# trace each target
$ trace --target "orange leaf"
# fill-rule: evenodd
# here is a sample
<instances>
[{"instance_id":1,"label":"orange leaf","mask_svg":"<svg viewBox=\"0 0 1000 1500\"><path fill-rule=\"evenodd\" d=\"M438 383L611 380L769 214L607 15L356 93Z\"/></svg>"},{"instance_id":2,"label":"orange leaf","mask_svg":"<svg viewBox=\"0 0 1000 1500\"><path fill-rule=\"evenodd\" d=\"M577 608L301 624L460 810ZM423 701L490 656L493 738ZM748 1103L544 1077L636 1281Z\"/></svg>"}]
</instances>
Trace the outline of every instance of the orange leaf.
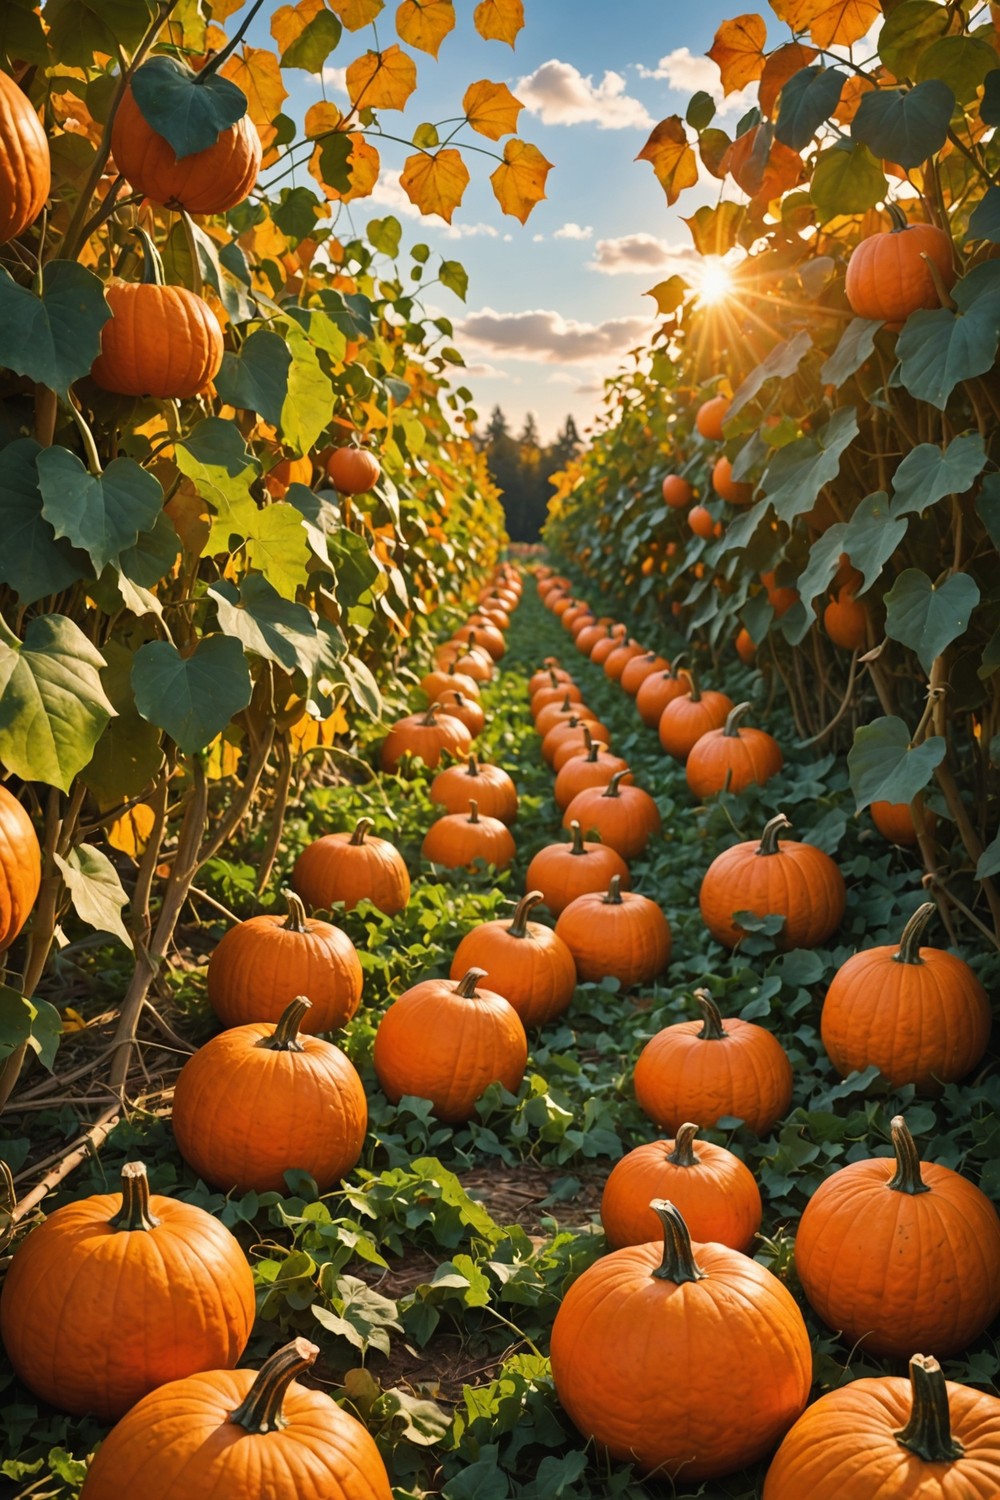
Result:
<instances>
[{"instance_id":1,"label":"orange leaf","mask_svg":"<svg viewBox=\"0 0 1000 1500\"><path fill-rule=\"evenodd\" d=\"M461 202L470 174L458 150L454 148L443 148L434 154L418 153L407 157L400 178L400 184L413 204L424 214L437 214L450 223L454 210Z\"/></svg>"},{"instance_id":2,"label":"orange leaf","mask_svg":"<svg viewBox=\"0 0 1000 1500\"><path fill-rule=\"evenodd\" d=\"M803 164L799 154L779 142L772 140L766 157L761 162L756 149L760 131L766 127L757 126L735 139L723 158L722 166L751 198L767 203L788 191L802 179Z\"/></svg>"},{"instance_id":3,"label":"orange leaf","mask_svg":"<svg viewBox=\"0 0 1000 1500\"><path fill-rule=\"evenodd\" d=\"M376 148L371 145L360 132L348 132L351 143L347 164L350 180L350 187L346 192L330 186L323 181L320 168L321 148L317 145L310 160L309 169L328 199L349 202L370 196L378 179L380 168L380 157Z\"/></svg>"},{"instance_id":4,"label":"orange leaf","mask_svg":"<svg viewBox=\"0 0 1000 1500\"><path fill-rule=\"evenodd\" d=\"M513 49L518 32L524 27L524 13L523 0L482 0L475 8L473 17L475 27L480 36L488 40L499 40L508 43Z\"/></svg>"},{"instance_id":5,"label":"orange leaf","mask_svg":"<svg viewBox=\"0 0 1000 1500\"><path fill-rule=\"evenodd\" d=\"M298 39L317 15L326 9L323 0L300 0L295 4L282 5L271 16L270 31L282 54Z\"/></svg>"},{"instance_id":6,"label":"orange leaf","mask_svg":"<svg viewBox=\"0 0 1000 1500\"><path fill-rule=\"evenodd\" d=\"M260 136L265 155L263 164L268 165L267 154L277 135L277 127L274 123L288 94L283 81L277 54L266 49L244 46L241 55L232 55L219 71L244 91L248 100L248 113Z\"/></svg>"},{"instance_id":7,"label":"orange leaf","mask_svg":"<svg viewBox=\"0 0 1000 1500\"><path fill-rule=\"evenodd\" d=\"M668 205L672 205L684 189L696 183L698 174L697 161L680 117L675 115L666 118L655 126L646 143L635 159L649 161L658 180L666 192Z\"/></svg>"},{"instance_id":8,"label":"orange leaf","mask_svg":"<svg viewBox=\"0 0 1000 1500\"><path fill-rule=\"evenodd\" d=\"M495 141L504 135L516 132L518 116L523 106L513 95L504 83L494 83L487 80L481 80L469 85L463 98L463 107L467 120L474 130Z\"/></svg>"},{"instance_id":9,"label":"orange leaf","mask_svg":"<svg viewBox=\"0 0 1000 1500\"><path fill-rule=\"evenodd\" d=\"M723 89L726 95L736 91L759 79L762 73L765 61L763 49L766 39L766 24L760 15L750 13L723 22L716 33L712 47L707 54L719 67Z\"/></svg>"},{"instance_id":10,"label":"orange leaf","mask_svg":"<svg viewBox=\"0 0 1000 1500\"><path fill-rule=\"evenodd\" d=\"M456 25L453 0L403 0L396 13L396 29L400 39L408 44L437 58L440 45L444 38Z\"/></svg>"},{"instance_id":11,"label":"orange leaf","mask_svg":"<svg viewBox=\"0 0 1000 1500\"><path fill-rule=\"evenodd\" d=\"M306 138L314 139L338 129L343 118L340 110L331 103L324 101L311 105L305 114L304 127Z\"/></svg>"},{"instance_id":12,"label":"orange leaf","mask_svg":"<svg viewBox=\"0 0 1000 1500\"><path fill-rule=\"evenodd\" d=\"M384 7L384 0L329 0L330 7L349 31L354 32L375 20Z\"/></svg>"},{"instance_id":13,"label":"orange leaf","mask_svg":"<svg viewBox=\"0 0 1000 1500\"><path fill-rule=\"evenodd\" d=\"M156 820L154 809L149 804L139 803L133 807L110 825L106 832L107 841L112 847L129 856L135 858L144 852Z\"/></svg>"},{"instance_id":14,"label":"orange leaf","mask_svg":"<svg viewBox=\"0 0 1000 1500\"><path fill-rule=\"evenodd\" d=\"M879 0L771 0L772 7L778 16L796 31L808 30L811 38L821 49L832 45L847 46L861 39L870 29L875 20L883 13Z\"/></svg>"},{"instance_id":15,"label":"orange leaf","mask_svg":"<svg viewBox=\"0 0 1000 1500\"><path fill-rule=\"evenodd\" d=\"M236 11L240 9L245 0L208 0L206 8L214 20L218 22L223 22Z\"/></svg>"},{"instance_id":16,"label":"orange leaf","mask_svg":"<svg viewBox=\"0 0 1000 1500\"><path fill-rule=\"evenodd\" d=\"M761 75L758 92L759 107L765 116L773 116L778 95L783 86L795 73L808 66L817 55L816 50L797 42L791 42L780 47L768 57Z\"/></svg>"},{"instance_id":17,"label":"orange leaf","mask_svg":"<svg viewBox=\"0 0 1000 1500\"><path fill-rule=\"evenodd\" d=\"M863 95L877 87L875 80L859 74L851 74L847 79L842 90L839 102L833 117L842 125L850 124L858 110Z\"/></svg>"},{"instance_id":18,"label":"orange leaf","mask_svg":"<svg viewBox=\"0 0 1000 1500\"><path fill-rule=\"evenodd\" d=\"M504 161L491 175L490 180L496 198L503 212L518 218L521 223L525 223L535 204L546 197L544 189L547 175L552 165L535 146L518 139L506 141L504 152Z\"/></svg>"},{"instance_id":19,"label":"orange leaf","mask_svg":"<svg viewBox=\"0 0 1000 1500\"><path fill-rule=\"evenodd\" d=\"M417 78L415 62L396 45L392 44L382 52L371 50L347 66L346 82L351 104L364 108L382 108L402 110L416 86Z\"/></svg>"}]
</instances>

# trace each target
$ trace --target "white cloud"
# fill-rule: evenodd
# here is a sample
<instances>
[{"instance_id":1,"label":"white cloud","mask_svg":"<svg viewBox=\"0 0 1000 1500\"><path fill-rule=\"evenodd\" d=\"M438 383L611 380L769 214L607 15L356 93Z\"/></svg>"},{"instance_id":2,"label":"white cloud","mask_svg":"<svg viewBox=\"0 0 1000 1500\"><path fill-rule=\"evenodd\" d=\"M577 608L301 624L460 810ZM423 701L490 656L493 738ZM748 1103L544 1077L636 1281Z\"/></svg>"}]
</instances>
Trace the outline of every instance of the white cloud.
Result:
<instances>
[{"instance_id":1,"label":"white cloud","mask_svg":"<svg viewBox=\"0 0 1000 1500\"><path fill-rule=\"evenodd\" d=\"M468 316L456 325L456 333L461 341L499 356L510 356L559 364L573 364L621 355L638 340L648 336L653 322L647 317L621 317L594 324L565 318L558 311L541 309L510 313L502 313L487 308Z\"/></svg>"},{"instance_id":2,"label":"white cloud","mask_svg":"<svg viewBox=\"0 0 1000 1500\"><path fill-rule=\"evenodd\" d=\"M489 379L509 380L511 376L508 372L486 362L468 364L463 369L462 373L463 381L467 383L469 379Z\"/></svg>"},{"instance_id":3,"label":"white cloud","mask_svg":"<svg viewBox=\"0 0 1000 1500\"><path fill-rule=\"evenodd\" d=\"M662 272L685 274L700 262L701 258L692 246L676 245L646 233L636 233L615 238L598 240L594 248L594 256L587 267L606 275Z\"/></svg>"},{"instance_id":4,"label":"white cloud","mask_svg":"<svg viewBox=\"0 0 1000 1500\"><path fill-rule=\"evenodd\" d=\"M543 243L545 238L543 234L539 233L535 233L532 238L534 243Z\"/></svg>"},{"instance_id":5,"label":"white cloud","mask_svg":"<svg viewBox=\"0 0 1000 1500\"><path fill-rule=\"evenodd\" d=\"M322 70L321 76L322 83L335 90L342 93L347 94L346 77L346 67L325 66ZM313 81L319 81L316 74L312 75Z\"/></svg>"},{"instance_id":6,"label":"white cloud","mask_svg":"<svg viewBox=\"0 0 1000 1500\"><path fill-rule=\"evenodd\" d=\"M520 79L515 88L516 95L531 113L537 115L544 124L575 124L592 123L603 129L648 128L655 122L643 104L626 93L626 80L618 72L606 71L597 85L590 75L583 76L573 64L550 59L528 76Z\"/></svg>"},{"instance_id":7,"label":"white cloud","mask_svg":"<svg viewBox=\"0 0 1000 1500\"><path fill-rule=\"evenodd\" d=\"M669 87L689 95L699 91L707 92L716 102L719 117L732 116L738 118L756 103L756 85L750 85L726 97L723 92L718 66L709 57L693 55L687 46L677 48L660 58L656 68L650 69L641 64L636 65L639 76L645 79L665 81Z\"/></svg>"},{"instance_id":8,"label":"white cloud","mask_svg":"<svg viewBox=\"0 0 1000 1500\"><path fill-rule=\"evenodd\" d=\"M553 239L582 240L589 240L594 232L592 226L583 226L571 221L566 223L554 232Z\"/></svg>"},{"instance_id":9,"label":"white cloud","mask_svg":"<svg viewBox=\"0 0 1000 1500\"><path fill-rule=\"evenodd\" d=\"M558 372L553 372L547 376L546 383L552 385L565 385L579 388L580 380L580 376L565 372L560 371Z\"/></svg>"}]
</instances>

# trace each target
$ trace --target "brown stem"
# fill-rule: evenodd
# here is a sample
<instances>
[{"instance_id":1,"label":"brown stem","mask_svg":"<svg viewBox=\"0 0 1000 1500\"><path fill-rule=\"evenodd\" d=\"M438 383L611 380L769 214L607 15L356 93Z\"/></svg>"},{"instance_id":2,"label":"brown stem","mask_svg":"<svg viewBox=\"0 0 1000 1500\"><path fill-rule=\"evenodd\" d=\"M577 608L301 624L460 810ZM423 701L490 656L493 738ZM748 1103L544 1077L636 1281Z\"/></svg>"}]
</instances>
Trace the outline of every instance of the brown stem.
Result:
<instances>
[{"instance_id":1,"label":"brown stem","mask_svg":"<svg viewBox=\"0 0 1000 1500\"><path fill-rule=\"evenodd\" d=\"M570 826L571 838L570 853L574 855L586 855L588 851L586 849L581 826L578 820L573 819Z\"/></svg>"},{"instance_id":2,"label":"brown stem","mask_svg":"<svg viewBox=\"0 0 1000 1500\"><path fill-rule=\"evenodd\" d=\"M915 1144L902 1116L897 1114L891 1121L891 1137L896 1159L896 1171L887 1184L890 1189L914 1196L931 1190L922 1178L920 1157Z\"/></svg>"},{"instance_id":3,"label":"brown stem","mask_svg":"<svg viewBox=\"0 0 1000 1500\"><path fill-rule=\"evenodd\" d=\"M691 702L699 702L701 699L701 693L700 686L693 668L685 668L683 675L687 677L689 684L688 695Z\"/></svg>"},{"instance_id":4,"label":"brown stem","mask_svg":"<svg viewBox=\"0 0 1000 1500\"><path fill-rule=\"evenodd\" d=\"M623 900L620 887L621 876L616 874L611 877L608 890L602 900L603 904L615 904L619 905L623 904Z\"/></svg>"},{"instance_id":5,"label":"brown stem","mask_svg":"<svg viewBox=\"0 0 1000 1500\"><path fill-rule=\"evenodd\" d=\"M479 764L475 753L470 753L468 760L466 774L473 777L478 777L480 774Z\"/></svg>"},{"instance_id":6,"label":"brown stem","mask_svg":"<svg viewBox=\"0 0 1000 1500\"><path fill-rule=\"evenodd\" d=\"M299 934L305 934L308 930L306 909L302 900L292 889L286 888L281 892L288 909L287 917L282 926L282 930L290 931Z\"/></svg>"},{"instance_id":7,"label":"brown stem","mask_svg":"<svg viewBox=\"0 0 1000 1500\"><path fill-rule=\"evenodd\" d=\"M357 823L349 841L350 846L362 846L365 842L366 836L370 830L374 825L372 820L366 817L362 817Z\"/></svg>"},{"instance_id":8,"label":"brown stem","mask_svg":"<svg viewBox=\"0 0 1000 1500\"><path fill-rule=\"evenodd\" d=\"M229 1414L228 1421L253 1434L262 1434L283 1428L285 1424L282 1408L284 1396L294 1379L314 1363L320 1351L318 1347L301 1336L269 1356L259 1371L247 1395L237 1408Z\"/></svg>"},{"instance_id":9,"label":"brown stem","mask_svg":"<svg viewBox=\"0 0 1000 1500\"><path fill-rule=\"evenodd\" d=\"M620 797L620 784L625 777L631 775L630 771L627 768L614 773L609 784L602 794L603 797L607 797L616 798Z\"/></svg>"},{"instance_id":10,"label":"brown stem","mask_svg":"<svg viewBox=\"0 0 1000 1500\"><path fill-rule=\"evenodd\" d=\"M703 1029L697 1034L699 1040L726 1040L728 1036L723 1024L721 1013L708 991L704 989L694 990L694 998L701 1012L703 1019Z\"/></svg>"},{"instance_id":11,"label":"brown stem","mask_svg":"<svg viewBox=\"0 0 1000 1500\"><path fill-rule=\"evenodd\" d=\"M926 902L916 909L906 924L900 939L899 949L893 957L894 962L914 965L923 963L919 950L920 940L932 914L937 911L936 902Z\"/></svg>"},{"instance_id":12,"label":"brown stem","mask_svg":"<svg viewBox=\"0 0 1000 1500\"><path fill-rule=\"evenodd\" d=\"M470 812L468 821L472 824L479 824L478 800L474 799L469 799L469 804Z\"/></svg>"},{"instance_id":13,"label":"brown stem","mask_svg":"<svg viewBox=\"0 0 1000 1500\"><path fill-rule=\"evenodd\" d=\"M905 1426L892 1434L896 1442L928 1463L950 1463L962 1457L965 1451L963 1445L952 1436L946 1380L938 1362L934 1357L917 1354L910 1359L909 1368L912 1398L911 1414Z\"/></svg>"},{"instance_id":14,"label":"brown stem","mask_svg":"<svg viewBox=\"0 0 1000 1500\"><path fill-rule=\"evenodd\" d=\"M429 705L421 722L424 727L435 727L438 721L435 716L436 712L441 710L443 706L440 701L435 701Z\"/></svg>"},{"instance_id":15,"label":"brown stem","mask_svg":"<svg viewBox=\"0 0 1000 1500\"><path fill-rule=\"evenodd\" d=\"M262 1038L254 1045L266 1050L300 1052L304 1049L298 1037L299 1027L308 1010L312 1008L312 1002L304 996L298 996L287 1005L276 1024L274 1032L270 1036Z\"/></svg>"},{"instance_id":16,"label":"brown stem","mask_svg":"<svg viewBox=\"0 0 1000 1500\"><path fill-rule=\"evenodd\" d=\"M664 1233L664 1249L661 1264L651 1273L655 1278L666 1280L678 1285L705 1279L706 1274L695 1263L689 1232L684 1220L679 1211L669 1200L653 1199L649 1206L656 1213L662 1224Z\"/></svg>"},{"instance_id":17,"label":"brown stem","mask_svg":"<svg viewBox=\"0 0 1000 1500\"><path fill-rule=\"evenodd\" d=\"M741 720L749 710L751 705L748 701L734 706L727 716L723 728L723 736L739 738L739 732L738 727Z\"/></svg>"},{"instance_id":18,"label":"brown stem","mask_svg":"<svg viewBox=\"0 0 1000 1500\"><path fill-rule=\"evenodd\" d=\"M697 1124L686 1122L679 1127L675 1135L674 1149L668 1154L666 1159L674 1165L689 1168L698 1165L700 1159L695 1155L693 1144L699 1128Z\"/></svg>"},{"instance_id":19,"label":"brown stem","mask_svg":"<svg viewBox=\"0 0 1000 1500\"><path fill-rule=\"evenodd\" d=\"M458 983L454 992L458 996L465 998L476 998L476 988L480 980L486 977L488 971L476 968L470 968Z\"/></svg>"},{"instance_id":20,"label":"brown stem","mask_svg":"<svg viewBox=\"0 0 1000 1500\"><path fill-rule=\"evenodd\" d=\"M518 903L511 924L507 929L508 934L517 938L525 938L530 936L527 927L528 920L532 911L545 900L544 893L538 890L532 890L525 894Z\"/></svg>"},{"instance_id":21,"label":"brown stem","mask_svg":"<svg viewBox=\"0 0 1000 1500\"><path fill-rule=\"evenodd\" d=\"M782 813L778 813L768 821L762 833L760 844L756 852L759 855L767 856L774 855L780 852L778 839L780 834L783 830L791 828L791 821Z\"/></svg>"},{"instance_id":22,"label":"brown stem","mask_svg":"<svg viewBox=\"0 0 1000 1500\"><path fill-rule=\"evenodd\" d=\"M139 1161L125 1163L121 1172L122 1203L119 1210L109 1221L112 1228L118 1231L149 1231L157 1227L160 1221L150 1212L148 1180L145 1165Z\"/></svg>"},{"instance_id":23,"label":"brown stem","mask_svg":"<svg viewBox=\"0 0 1000 1500\"><path fill-rule=\"evenodd\" d=\"M277 777L272 801L267 817L267 832L259 863L256 887L258 894L263 893L268 886L279 850L290 793L293 763L288 740L281 736L275 746L275 757L277 761Z\"/></svg>"}]
</instances>

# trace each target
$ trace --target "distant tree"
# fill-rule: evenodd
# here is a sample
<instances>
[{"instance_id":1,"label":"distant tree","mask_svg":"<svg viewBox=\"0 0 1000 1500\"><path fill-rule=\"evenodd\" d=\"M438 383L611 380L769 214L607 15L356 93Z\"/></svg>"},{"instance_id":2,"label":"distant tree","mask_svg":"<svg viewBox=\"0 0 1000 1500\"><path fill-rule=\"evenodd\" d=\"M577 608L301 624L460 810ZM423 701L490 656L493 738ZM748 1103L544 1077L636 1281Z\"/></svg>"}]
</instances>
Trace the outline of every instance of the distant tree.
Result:
<instances>
[{"instance_id":1,"label":"distant tree","mask_svg":"<svg viewBox=\"0 0 1000 1500\"><path fill-rule=\"evenodd\" d=\"M479 444L485 453L490 476L501 492L508 532L514 541L536 541L546 517L550 492L549 477L573 457L583 445L573 417L569 415L554 444L542 447L535 415L527 412L519 437L513 438L507 418L498 404L493 410Z\"/></svg>"}]
</instances>

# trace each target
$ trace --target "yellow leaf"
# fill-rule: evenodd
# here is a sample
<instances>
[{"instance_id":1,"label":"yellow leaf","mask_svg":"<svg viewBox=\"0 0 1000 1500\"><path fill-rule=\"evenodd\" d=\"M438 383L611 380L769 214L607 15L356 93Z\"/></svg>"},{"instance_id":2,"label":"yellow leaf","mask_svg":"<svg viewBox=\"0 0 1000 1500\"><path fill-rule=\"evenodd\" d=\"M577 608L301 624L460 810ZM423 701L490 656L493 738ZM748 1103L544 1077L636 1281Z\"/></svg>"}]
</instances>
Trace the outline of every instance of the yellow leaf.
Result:
<instances>
[{"instance_id":1,"label":"yellow leaf","mask_svg":"<svg viewBox=\"0 0 1000 1500\"><path fill-rule=\"evenodd\" d=\"M354 32L375 20L384 7L384 0L329 0L330 7L349 31Z\"/></svg>"},{"instance_id":2,"label":"yellow leaf","mask_svg":"<svg viewBox=\"0 0 1000 1500\"><path fill-rule=\"evenodd\" d=\"M475 8L473 17L476 30L485 40L499 40L508 43L513 49L518 32L524 27L524 9L522 0L482 0Z\"/></svg>"},{"instance_id":3,"label":"yellow leaf","mask_svg":"<svg viewBox=\"0 0 1000 1500\"><path fill-rule=\"evenodd\" d=\"M309 139L315 139L338 129L343 118L340 110L334 104L323 101L310 106L306 113L304 123L305 136Z\"/></svg>"},{"instance_id":4,"label":"yellow leaf","mask_svg":"<svg viewBox=\"0 0 1000 1500\"><path fill-rule=\"evenodd\" d=\"M236 11L240 9L245 0L207 0L207 10L215 21L224 22Z\"/></svg>"},{"instance_id":5,"label":"yellow leaf","mask_svg":"<svg viewBox=\"0 0 1000 1500\"><path fill-rule=\"evenodd\" d=\"M351 146L348 162L348 170L350 177L350 188L345 192L332 187L323 181L320 168L320 147L315 148L308 168L329 199L350 202L370 196L378 179L380 168L380 158L377 149L370 145L360 132L350 132Z\"/></svg>"},{"instance_id":6,"label":"yellow leaf","mask_svg":"<svg viewBox=\"0 0 1000 1500\"><path fill-rule=\"evenodd\" d=\"M382 108L402 110L416 86L416 63L396 45L392 44L382 52L371 50L347 66L346 83L351 103L360 108Z\"/></svg>"},{"instance_id":7,"label":"yellow leaf","mask_svg":"<svg viewBox=\"0 0 1000 1500\"><path fill-rule=\"evenodd\" d=\"M419 153L407 157L400 178L400 184L413 204L424 214L437 214L450 223L454 210L461 202L470 174L458 150L454 148L444 148L433 154Z\"/></svg>"},{"instance_id":8,"label":"yellow leaf","mask_svg":"<svg viewBox=\"0 0 1000 1500\"><path fill-rule=\"evenodd\" d=\"M155 823L156 816L153 808L145 803L138 803L110 825L106 835L108 843L114 848L135 859L144 852Z\"/></svg>"},{"instance_id":9,"label":"yellow leaf","mask_svg":"<svg viewBox=\"0 0 1000 1500\"><path fill-rule=\"evenodd\" d=\"M264 152L264 166L269 165L268 152L277 136L277 127L274 123L287 96L277 55L267 49L244 46L241 55L232 55L219 71L243 90L248 100L248 113L260 136Z\"/></svg>"},{"instance_id":10,"label":"yellow leaf","mask_svg":"<svg viewBox=\"0 0 1000 1500\"><path fill-rule=\"evenodd\" d=\"M681 276L675 274L665 280L660 282L644 294L655 299L658 312L665 317L682 305L687 289L687 284Z\"/></svg>"},{"instance_id":11,"label":"yellow leaf","mask_svg":"<svg viewBox=\"0 0 1000 1500\"><path fill-rule=\"evenodd\" d=\"M712 47L707 54L719 67L723 89L726 95L742 88L760 78L765 62L763 49L766 39L766 24L758 14L750 13L723 22L716 33Z\"/></svg>"},{"instance_id":12,"label":"yellow leaf","mask_svg":"<svg viewBox=\"0 0 1000 1500\"><path fill-rule=\"evenodd\" d=\"M74 1008L67 1006L62 1013L61 1033L66 1034L86 1029L88 1024L84 1017Z\"/></svg>"},{"instance_id":13,"label":"yellow leaf","mask_svg":"<svg viewBox=\"0 0 1000 1500\"><path fill-rule=\"evenodd\" d=\"M291 744L296 754L301 755L319 746L327 747L333 745L337 735L348 732L349 724L342 708L338 707L331 716L324 720L318 720L305 713L288 731Z\"/></svg>"},{"instance_id":14,"label":"yellow leaf","mask_svg":"<svg viewBox=\"0 0 1000 1500\"><path fill-rule=\"evenodd\" d=\"M818 47L848 46L862 38L883 11L879 0L771 0L772 7L777 15L796 31L807 31Z\"/></svg>"},{"instance_id":15,"label":"yellow leaf","mask_svg":"<svg viewBox=\"0 0 1000 1500\"><path fill-rule=\"evenodd\" d=\"M440 45L444 38L456 25L453 0L403 0L396 11L396 30L402 41L437 58Z\"/></svg>"},{"instance_id":16,"label":"yellow leaf","mask_svg":"<svg viewBox=\"0 0 1000 1500\"><path fill-rule=\"evenodd\" d=\"M230 743L220 734L208 747L205 763L205 774L208 780L216 781L234 777L239 767L240 753L239 747Z\"/></svg>"},{"instance_id":17,"label":"yellow leaf","mask_svg":"<svg viewBox=\"0 0 1000 1500\"><path fill-rule=\"evenodd\" d=\"M683 220L689 227L696 248L701 255L723 255L736 244L738 232L745 217L746 211L743 206L730 201L722 201L714 208L704 205L689 218Z\"/></svg>"},{"instance_id":18,"label":"yellow leaf","mask_svg":"<svg viewBox=\"0 0 1000 1500\"><path fill-rule=\"evenodd\" d=\"M275 11L271 18L270 31L282 54L298 39L317 15L326 10L323 0L300 0L295 4L283 5Z\"/></svg>"},{"instance_id":19,"label":"yellow leaf","mask_svg":"<svg viewBox=\"0 0 1000 1500\"><path fill-rule=\"evenodd\" d=\"M463 109L469 124L478 132L495 141L516 131L518 116L523 106L513 95L506 84L480 80L469 85L463 98Z\"/></svg>"},{"instance_id":20,"label":"yellow leaf","mask_svg":"<svg viewBox=\"0 0 1000 1500\"><path fill-rule=\"evenodd\" d=\"M672 205L684 189L696 183L698 174L697 161L680 117L675 115L668 117L656 125L636 159L649 161L658 180L666 192L668 205Z\"/></svg>"},{"instance_id":21,"label":"yellow leaf","mask_svg":"<svg viewBox=\"0 0 1000 1500\"><path fill-rule=\"evenodd\" d=\"M518 139L507 141L504 148L504 161L491 175L490 180L496 198L503 212L518 218L521 223L525 223L535 204L546 197L545 190L546 177L552 165L535 146Z\"/></svg>"}]
</instances>

